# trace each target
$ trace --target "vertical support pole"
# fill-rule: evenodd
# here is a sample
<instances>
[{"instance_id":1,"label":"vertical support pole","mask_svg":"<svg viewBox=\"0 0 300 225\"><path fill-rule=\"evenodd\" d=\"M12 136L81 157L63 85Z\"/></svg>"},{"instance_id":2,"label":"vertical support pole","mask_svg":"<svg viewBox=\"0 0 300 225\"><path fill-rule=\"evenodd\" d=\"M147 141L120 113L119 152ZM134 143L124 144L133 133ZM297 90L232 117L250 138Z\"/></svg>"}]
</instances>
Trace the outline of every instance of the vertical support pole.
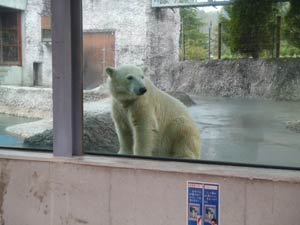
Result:
<instances>
[{"instance_id":1,"label":"vertical support pole","mask_svg":"<svg viewBox=\"0 0 300 225\"><path fill-rule=\"evenodd\" d=\"M186 53L185 45L185 41L184 28L183 17L182 20L181 24L182 38L182 47L183 55L182 60L185 61L185 51Z\"/></svg>"},{"instance_id":2,"label":"vertical support pole","mask_svg":"<svg viewBox=\"0 0 300 225\"><path fill-rule=\"evenodd\" d=\"M280 50L281 34L281 16L277 16L277 22L276 37L276 58L280 58Z\"/></svg>"},{"instance_id":3,"label":"vertical support pole","mask_svg":"<svg viewBox=\"0 0 300 225\"><path fill-rule=\"evenodd\" d=\"M221 49L222 45L221 47L222 43L221 41L222 37L222 25L223 24L219 23L218 28L218 58L220 61L221 57Z\"/></svg>"},{"instance_id":4,"label":"vertical support pole","mask_svg":"<svg viewBox=\"0 0 300 225\"><path fill-rule=\"evenodd\" d=\"M18 32L17 30L18 42L18 63L20 67L22 64L22 19L21 12L18 12L17 15L17 26Z\"/></svg>"},{"instance_id":5,"label":"vertical support pole","mask_svg":"<svg viewBox=\"0 0 300 225\"><path fill-rule=\"evenodd\" d=\"M211 34L212 26L212 22L210 21L209 29L208 42L208 58L210 61L211 57Z\"/></svg>"},{"instance_id":6,"label":"vertical support pole","mask_svg":"<svg viewBox=\"0 0 300 225\"><path fill-rule=\"evenodd\" d=\"M82 100L82 42L82 6L81 0L51 0L52 20L52 52L53 74L53 148L54 156L70 157L73 155L82 155L82 124L83 107Z\"/></svg>"}]
</instances>

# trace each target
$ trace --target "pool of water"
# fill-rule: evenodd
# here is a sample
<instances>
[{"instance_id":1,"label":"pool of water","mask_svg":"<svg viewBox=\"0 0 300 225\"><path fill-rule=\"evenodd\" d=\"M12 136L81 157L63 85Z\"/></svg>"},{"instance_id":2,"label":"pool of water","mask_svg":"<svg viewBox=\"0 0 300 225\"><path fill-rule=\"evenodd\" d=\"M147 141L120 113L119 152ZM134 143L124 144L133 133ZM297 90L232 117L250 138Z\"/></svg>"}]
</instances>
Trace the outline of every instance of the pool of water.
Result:
<instances>
[{"instance_id":1,"label":"pool of water","mask_svg":"<svg viewBox=\"0 0 300 225\"><path fill-rule=\"evenodd\" d=\"M12 135L5 131L5 129L6 127L18 124L30 122L37 120L35 119L31 119L23 117L19 117L2 114L0 114L0 146L3 147L27 147L31 147L29 146L24 146L23 143L23 139L17 136Z\"/></svg>"},{"instance_id":2,"label":"pool of water","mask_svg":"<svg viewBox=\"0 0 300 225\"><path fill-rule=\"evenodd\" d=\"M283 102L254 100L202 97L193 97L197 104L189 108L191 114L200 127L202 140L202 153L201 158L205 160L260 164L300 167L300 134L289 130L286 127L287 121L300 120L300 102ZM35 148L37 146L24 146L21 138L8 134L5 130L6 126L34 121L36 119L31 119L0 114L0 146Z\"/></svg>"},{"instance_id":3,"label":"pool of water","mask_svg":"<svg viewBox=\"0 0 300 225\"><path fill-rule=\"evenodd\" d=\"M202 142L202 159L207 160L247 163L256 164L263 164L300 167L300 134L289 130L286 127L287 121L300 120L300 102L283 102L239 99L213 98L196 97L195 100L198 105L189 108L190 112L199 125L201 130Z\"/></svg>"}]
</instances>

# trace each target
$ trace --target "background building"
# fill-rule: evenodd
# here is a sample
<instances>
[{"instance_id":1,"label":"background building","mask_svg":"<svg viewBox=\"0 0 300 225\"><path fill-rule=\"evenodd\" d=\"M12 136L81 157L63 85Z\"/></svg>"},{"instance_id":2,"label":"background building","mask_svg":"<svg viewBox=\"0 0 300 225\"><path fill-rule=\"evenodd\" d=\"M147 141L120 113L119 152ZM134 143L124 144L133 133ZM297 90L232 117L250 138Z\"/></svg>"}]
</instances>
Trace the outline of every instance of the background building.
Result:
<instances>
[{"instance_id":1,"label":"background building","mask_svg":"<svg viewBox=\"0 0 300 225\"><path fill-rule=\"evenodd\" d=\"M157 10L151 8L151 0L134 1L101 0L97 1L83 0L83 29L84 61L84 85L86 89L94 88L105 80L104 70L106 66L112 66L127 63L140 65L144 64L148 65L154 74L163 71L162 68L177 60L178 52L180 21L178 10L163 9ZM0 2L0 85L43 86L48 87L52 85L51 20L51 0L21 0L15 1L5 0Z\"/></svg>"}]
</instances>

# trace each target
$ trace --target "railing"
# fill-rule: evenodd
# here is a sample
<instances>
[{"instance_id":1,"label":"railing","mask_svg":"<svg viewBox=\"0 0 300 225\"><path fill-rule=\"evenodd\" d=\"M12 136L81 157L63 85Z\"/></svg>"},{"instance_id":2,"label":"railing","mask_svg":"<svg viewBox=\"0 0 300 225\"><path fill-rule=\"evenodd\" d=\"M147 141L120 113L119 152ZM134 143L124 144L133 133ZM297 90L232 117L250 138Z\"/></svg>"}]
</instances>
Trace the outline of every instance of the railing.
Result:
<instances>
[{"instance_id":1,"label":"railing","mask_svg":"<svg viewBox=\"0 0 300 225\"><path fill-rule=\"evenodd\" d=\"M229 4L231 4L232 0L152 0L152 7L159 8L168 8L187 7L197 7L216 6L223 6Z\"/></svg>"},{"instance_id":2,"label":"railing","mask_svg":"<svg viewBox=\"0 0 300 225\"><path fill-rule=\"evenodd\" d=\"M212 7L218 6L222 6L230 4L235 1L233 0L152 0L152 7L155 8L171 8L190 7L203 7L214 6ZM275 2L287 2L290 0L272 0Z\"/></svg>"}]
</instances>

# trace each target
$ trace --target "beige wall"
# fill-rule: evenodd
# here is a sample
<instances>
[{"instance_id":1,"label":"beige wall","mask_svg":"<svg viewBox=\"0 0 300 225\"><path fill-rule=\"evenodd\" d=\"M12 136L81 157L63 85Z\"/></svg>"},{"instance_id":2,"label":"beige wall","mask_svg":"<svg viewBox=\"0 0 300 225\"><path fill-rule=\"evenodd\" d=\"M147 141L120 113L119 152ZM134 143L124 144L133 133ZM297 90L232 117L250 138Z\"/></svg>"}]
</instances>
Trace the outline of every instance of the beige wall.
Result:
<instances>
[{"instance_id":1,"label":"beige wall","mask_svg":"<svg viewBox=\"0 0 300 225\"><path fill-rule=\"evenodd\" d=\"M261 169L217 166L172 162L149 161L99 157L87 157L68 159L54 158L49 154L15 152L1 150L0 157L0 224L11 225L73 225L92 224L103 225L186 225L186 184L187 180L219 183L221 187L221 198L220 225L262 225L299 224L300 220L300 172Z\"/></svg>"}]
</instances>

